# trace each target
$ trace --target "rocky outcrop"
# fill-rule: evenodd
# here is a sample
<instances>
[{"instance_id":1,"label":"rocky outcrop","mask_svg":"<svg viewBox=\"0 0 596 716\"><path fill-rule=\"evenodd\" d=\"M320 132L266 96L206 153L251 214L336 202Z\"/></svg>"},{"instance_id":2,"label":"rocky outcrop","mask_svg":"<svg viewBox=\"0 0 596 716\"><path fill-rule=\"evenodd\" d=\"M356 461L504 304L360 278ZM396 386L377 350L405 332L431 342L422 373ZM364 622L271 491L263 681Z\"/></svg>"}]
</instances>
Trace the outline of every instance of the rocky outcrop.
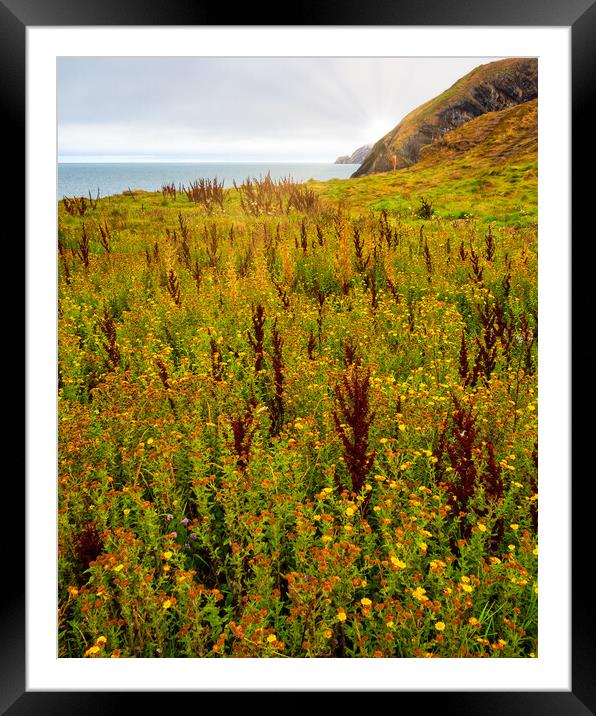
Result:
<instances>
[{"instance_id":1,"label":"rocky outcrop","mask_svg":"<svg viewBox=\"0 0 596 716\"><path fill-rule=\"evenodd\" d=\"M520 162L531 161L537 156L538 144L538 100L534 99L522 104L496 112L490 112L471 120L460 127L447 133L437 141L421 148L417 166L443 165L451 161L466 157L466 162L475 166L486 164L494 166L504 162Z\"/></svg>"},{"instance_id":2,"label":"rocky outcrop","mask_svg":"<svg viewBox=\"0 0 596 716\"><path fill-rule=\"evenodd\" d=\"M337 164L361 164L366 158L370 152L372 148L373 144L368 144L361 147L354 151L352 155L341 156L336 159L334 163Z\"/></svg>"},{"instance_id":3,"label":"rocky outcrop","mask_svg":"<svg viewBox=\"0 0 596 716\"><path fill-rule=\"evenodd\" d=\"M396 157L396 168L405 167L418 162L422 148L438 141L445 134L486 113L498 111L530 101L538 97L538 71L536 59L525 59L511 58L490 63L477 67L436 98L432 99L411 112L392 130L377 142L361 165L351 176L355 177L392 170L392 155Z\"/></svg>"}]
</instances>

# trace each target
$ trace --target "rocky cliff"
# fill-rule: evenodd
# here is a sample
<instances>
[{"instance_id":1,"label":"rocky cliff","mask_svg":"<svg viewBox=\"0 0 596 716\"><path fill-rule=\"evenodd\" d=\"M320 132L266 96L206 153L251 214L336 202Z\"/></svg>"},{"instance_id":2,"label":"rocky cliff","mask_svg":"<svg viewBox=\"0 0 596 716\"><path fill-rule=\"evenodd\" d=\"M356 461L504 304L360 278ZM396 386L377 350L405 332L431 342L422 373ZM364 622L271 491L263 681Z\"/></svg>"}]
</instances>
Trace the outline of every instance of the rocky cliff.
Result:
<instances>
[{"instance_id":1,"label":"rocky cliff","mask_svg":"<svg viewBox=\"0 0 596 716\"><path fill-rule=\"evenodd\" d=\"M536 59L509 58L479 66L463 77L439 96L430 100L411 112L392 130L377 142L359 168L351 176L356 177L368 174L389 171L392 167L391 155L396 155L398 169L415 163L420 159L421 149L438 141L447 133L488 112L495 112L533 100L538 97L538 68Z\"/></svg>"},{"instance_id":2,"label":"rocky cliff","mask_svg":"<svg viewBox=\"0 0 596 716\"><path fill-rule=\"evenodd\" d=\"M372 148L373 144L368 144L361 147L356 150L350 155L341 156L336 159L334 163L337 164L361 164L366 158L369 154Z\"/></svg>"}]
</instances>

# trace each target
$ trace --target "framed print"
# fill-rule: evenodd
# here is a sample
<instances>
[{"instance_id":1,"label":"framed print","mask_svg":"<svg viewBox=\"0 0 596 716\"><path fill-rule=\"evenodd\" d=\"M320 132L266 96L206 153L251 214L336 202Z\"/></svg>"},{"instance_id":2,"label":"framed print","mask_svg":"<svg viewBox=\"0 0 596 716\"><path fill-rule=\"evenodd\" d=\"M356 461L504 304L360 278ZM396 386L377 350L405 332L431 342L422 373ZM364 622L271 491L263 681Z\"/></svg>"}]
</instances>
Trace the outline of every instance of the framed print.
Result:
<instances>
[{"instance_id":1,"label":"framed print","mask_svg":"<svg viewBox=\"0 0 596 716\"><path fill-rule=\"evenodd\" d=\"M95 6L4 2L1 8L6 101L17 132L26 124L27 428L25 591L10 590L3 616L3 708L9 713L90 711L118 707L119 692L392 691L461 713L593 713L593 620L579 581L589 542L589 489L577 478L571 513L571 217L586 216L588 185L577 180L571 197L571 137L586 136L594 52L594 7L589 2L543 8L439 7L360 11L347 4L338 17L323 5L293 25L236 18L239 24L221 25L214 14L173 2L166 12L133 4ZM576 172L589 155L575 144Z\"/></svg>"}]
</instances>

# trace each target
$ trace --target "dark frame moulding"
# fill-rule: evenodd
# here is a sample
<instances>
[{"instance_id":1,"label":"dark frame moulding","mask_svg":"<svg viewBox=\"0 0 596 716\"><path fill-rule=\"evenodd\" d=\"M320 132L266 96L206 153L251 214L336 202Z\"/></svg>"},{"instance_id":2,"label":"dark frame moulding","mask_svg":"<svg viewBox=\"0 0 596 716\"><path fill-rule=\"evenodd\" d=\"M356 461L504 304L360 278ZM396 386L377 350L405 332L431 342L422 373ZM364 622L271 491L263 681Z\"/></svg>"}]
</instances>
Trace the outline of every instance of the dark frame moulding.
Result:
<instances>
[{"instance_id":1,"label":"dark frame moulding","mask_svg":"<svg viewBox=\"0 0 596 716\"><path fill-rule=\"evenodd\" d=\"M293 6L291 20L278 13L262 13L252 4L234 10L235 26L277 25L380 26L559 26L570 28L572 51L572 133L576 141L572 148L573 178L572 215L577 226L593 202L592 182L578 179L589 175L582 170L593 169L592 116L588 109L594 94L594 70L596 66L596 5L593 0L500 0L420 0L416 2L395 0L364 4L355 0L320 0L315 4ZM591 527L593 523L593 474L578 474L576 480L572 511L572 678L572 691L400 692L397 697L400 710L409 703L439 713L521 716L543 715L580 716L596 714L595 661L596 623L592 602L581 581L583 571L593 563ZM26 27L37 26L229 25L230 14L225 7L184 0L152 3L140 0L0 0L0 65L3 69L0 93L6 137L25 138ZM25 649L25 563L22 512L5 508L3 515L14 522L5 528L6 546L11 548L10 574L2 592L0 655L0 709L11 716L31 714L119 713L139 708L139 696L148 695L153 707L171 707L170 692L35 692L26 690ZM17 141L6 143L13 146L15 154L11 167L12 184L25 183L23 153ZM572 444L588 449L594 437L588 421L577 421ZM582 244L582 266L594 266L593 229ZM196 692L175 692L190 705L199 706ZM572 330L580 325L577 315L572 317ZM19 199L13 194L11 209L19 206ZM576 351L574 361L586 362ZM22 204L24 216L25 195L23 191ZM18 543L23 558L19 561Z\"/></svg>"}]
</instances>

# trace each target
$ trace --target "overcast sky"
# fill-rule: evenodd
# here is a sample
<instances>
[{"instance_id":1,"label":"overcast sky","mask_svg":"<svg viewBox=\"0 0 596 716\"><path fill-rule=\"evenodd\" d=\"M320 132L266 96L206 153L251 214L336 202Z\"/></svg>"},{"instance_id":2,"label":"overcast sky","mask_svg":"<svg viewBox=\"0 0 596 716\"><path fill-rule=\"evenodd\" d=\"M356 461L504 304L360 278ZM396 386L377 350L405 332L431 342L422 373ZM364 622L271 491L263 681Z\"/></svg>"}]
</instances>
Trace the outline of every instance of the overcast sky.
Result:
<instances>
[{"instance_id":1,"label":"overcast sky","mask_svg":"<svg viewBox=\"0 0 596 716\"><path fill-rule=\"evenodd\" d=\"M496 58L118 58L58 58L58 149L60 161L334 161L338 155L349 154L362 145L378 140L415 107L440 93L473 68Z\"/></svg>"}]
</instances>

